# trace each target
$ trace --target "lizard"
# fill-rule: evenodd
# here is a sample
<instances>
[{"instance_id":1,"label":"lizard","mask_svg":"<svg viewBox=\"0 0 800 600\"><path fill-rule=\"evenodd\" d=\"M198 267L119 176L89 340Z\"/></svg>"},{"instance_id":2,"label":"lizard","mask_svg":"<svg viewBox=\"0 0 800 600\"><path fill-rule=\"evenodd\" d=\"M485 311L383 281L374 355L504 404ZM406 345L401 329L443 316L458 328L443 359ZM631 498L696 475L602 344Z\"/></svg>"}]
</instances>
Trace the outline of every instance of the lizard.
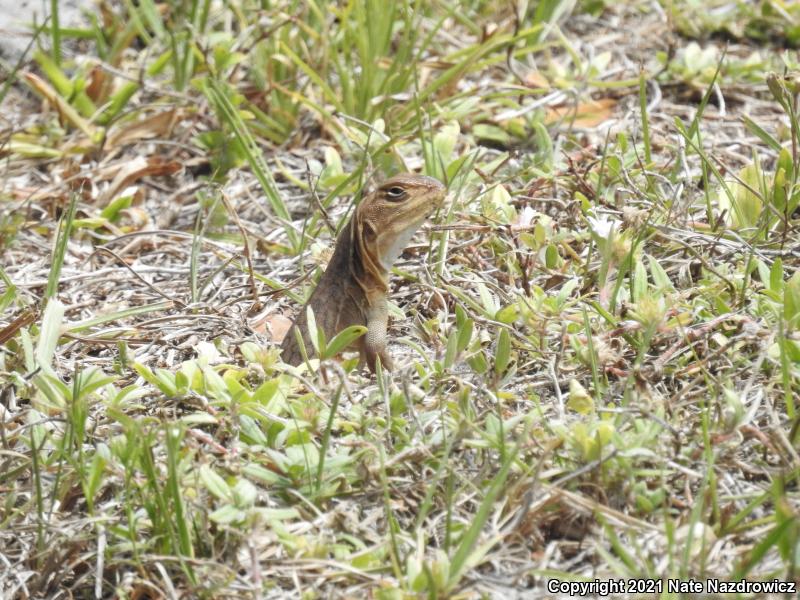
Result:
<instances>
[{"instance_id":1,"label":"lizard","mask_svg":"<svg viewBox=\"0 0 800 600\"><path fill-rule=\"evenodd\" d=\"M435 178L416 174L404 173L392 177L381 184L358 204L351 218L337 237L334 252L322 277L306 303L299 312L282 343L282 356L285 364L296 365L302 362L302 354L296 339L295 330L299 330L308 353L313 349L307 323L307 307L312 307L317 327L322 329L327 340L351 325L365 325L367 333L354 342L360 353L361 361L366 363L371 372L375 372L378 357L384 369L392 370L393 364L387 349L388 303L388 274L394 262L429 215L442 204L446 193L446 187Z\"/></svg>"}]
</instances>

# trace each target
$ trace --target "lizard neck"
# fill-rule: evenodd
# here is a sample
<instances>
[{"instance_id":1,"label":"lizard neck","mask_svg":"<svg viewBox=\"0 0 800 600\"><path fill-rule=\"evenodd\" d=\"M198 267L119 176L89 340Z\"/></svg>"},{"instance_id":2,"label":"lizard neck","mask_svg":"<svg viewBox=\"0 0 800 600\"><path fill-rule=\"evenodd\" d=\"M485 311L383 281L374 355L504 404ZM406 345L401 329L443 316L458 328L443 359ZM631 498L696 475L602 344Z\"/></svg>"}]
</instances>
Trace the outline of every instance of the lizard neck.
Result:
<instances>
[{"instance_id":1,"label":"lizard neck","mask_svg":"<svg viewBox=\"0 0 800 600\"><path fill-rule=\"evenodd\" d=\"M365 295L368 305L372 305L376 299L384 299L388 292L388 271L380 259L374 231L370 225L361 221L357 212L342 232L338 246L344 246L341 242L348 241L349 251L349 269L353 278Z\"/></svg>"}]
</instances>

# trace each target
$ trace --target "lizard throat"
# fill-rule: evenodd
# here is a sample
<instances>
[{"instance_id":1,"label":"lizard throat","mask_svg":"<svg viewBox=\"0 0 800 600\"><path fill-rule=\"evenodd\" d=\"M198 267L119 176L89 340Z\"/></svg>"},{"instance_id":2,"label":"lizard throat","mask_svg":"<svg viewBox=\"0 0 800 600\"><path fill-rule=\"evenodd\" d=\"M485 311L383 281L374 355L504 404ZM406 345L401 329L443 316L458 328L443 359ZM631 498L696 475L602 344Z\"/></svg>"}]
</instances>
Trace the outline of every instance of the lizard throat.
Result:
<instances>
[{"instance_id":1,"label":"lizard throat","mask_svg":"<svg viewBox=\"0 0 800 600\"><path fill-rule=\"evenodd\" d=\"M386 272L390 271L394 263L407 246L421 224L424 220L424 218L416 222L399 233L391 243L381 251L379 248L379 260L381 265Z\"/></svg>"}]
</instances>

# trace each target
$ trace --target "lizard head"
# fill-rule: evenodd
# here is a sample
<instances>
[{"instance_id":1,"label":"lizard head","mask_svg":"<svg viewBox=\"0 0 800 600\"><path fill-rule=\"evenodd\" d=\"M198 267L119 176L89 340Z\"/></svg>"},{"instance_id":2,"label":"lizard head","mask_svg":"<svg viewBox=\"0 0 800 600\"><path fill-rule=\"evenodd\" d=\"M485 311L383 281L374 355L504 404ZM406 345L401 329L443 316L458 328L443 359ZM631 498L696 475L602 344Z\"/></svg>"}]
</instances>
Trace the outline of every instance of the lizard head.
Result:
<instances>
[{"instance_id":1,"label":"lizard head","mask_svg":"<svg viewBox=\"0 0 800 600\"><path fill-rule=\"evenodd\" d=\"M431 177L421 175L405 173L393 177L380 184L376 190L362 201L356 209L354 234L358 237L357 244L363 255L368 256L374 270L388 272L394 262L429 215L442 204L446 194L446 188L442 183ZM374 273L384 279L383 273Z\"/></svg>"}]
</instances>

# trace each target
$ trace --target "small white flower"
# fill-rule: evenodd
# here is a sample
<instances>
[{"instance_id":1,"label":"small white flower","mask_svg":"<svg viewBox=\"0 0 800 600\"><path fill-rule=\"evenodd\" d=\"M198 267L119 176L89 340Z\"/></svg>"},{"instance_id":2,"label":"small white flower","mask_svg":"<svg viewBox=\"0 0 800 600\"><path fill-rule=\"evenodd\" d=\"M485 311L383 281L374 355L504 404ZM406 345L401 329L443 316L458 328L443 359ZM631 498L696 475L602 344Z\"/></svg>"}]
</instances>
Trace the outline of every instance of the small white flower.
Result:
<instances>
[{"instance_id":1,"label":"small white flower","mask_svg":"<svg viewBox=\"0 0 800 600\"><path fill-rule=\"evenodd\" d=\"M205 341L200 341L195 347L199 358L207 360L209 364L214 364L218 362L222 359L222 356L216 347L212 343Z\"/></svg>"},{"instance_id":2,"label":"small white flower","mask_svg":"<svg viewBox=\"0 0 800 600\"><path fill-rule=\"evenodd\" d=\"M602 238L609 238L614 230L619 226L620 222L614 219L609 218L608 215L603 214L598 218L591 216L587 217L591 230L598 236Z\"/></svg>"},{"instance_id":3,"label":"small white flower","mask_svg":"<svg viewBox=\"0 0 800 600\"><path fill-rule=\"evenodd\" d=\"M537 213L532 207L526 206L519 215L518 220L518 224L521 226L526 227L530 225Z\"/></svg>"}]
</instances>

